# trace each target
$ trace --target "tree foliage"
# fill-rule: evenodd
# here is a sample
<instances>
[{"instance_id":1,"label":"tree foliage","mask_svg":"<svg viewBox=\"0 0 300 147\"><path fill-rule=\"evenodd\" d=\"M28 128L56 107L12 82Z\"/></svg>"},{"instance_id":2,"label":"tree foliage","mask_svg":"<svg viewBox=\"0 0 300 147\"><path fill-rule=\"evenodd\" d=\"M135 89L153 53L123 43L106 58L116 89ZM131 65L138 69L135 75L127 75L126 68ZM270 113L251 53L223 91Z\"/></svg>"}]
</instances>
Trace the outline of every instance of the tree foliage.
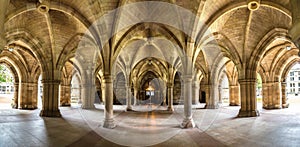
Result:
<instances>
[{"instance_id":1,"label":"tree foliage","mask_svg":"<svg viewBox=\"0 0 300 147\"><path fill-rule=\"evenodd\" d=\"M12 82L13 80L12 75L9 69L4 65L0 65L0 80L1 84L3 82Z\"/></svg>"},{"instance_id":2,"label":"tree foliage","mask_svg":"<svg viewBox=\"0 0 300 147\"><path fill-rule=\"evenodd\" d=\"M257 75L257 88L262 88L262 80L260 75L258 73Z\"/></svg>"}]
</instances>

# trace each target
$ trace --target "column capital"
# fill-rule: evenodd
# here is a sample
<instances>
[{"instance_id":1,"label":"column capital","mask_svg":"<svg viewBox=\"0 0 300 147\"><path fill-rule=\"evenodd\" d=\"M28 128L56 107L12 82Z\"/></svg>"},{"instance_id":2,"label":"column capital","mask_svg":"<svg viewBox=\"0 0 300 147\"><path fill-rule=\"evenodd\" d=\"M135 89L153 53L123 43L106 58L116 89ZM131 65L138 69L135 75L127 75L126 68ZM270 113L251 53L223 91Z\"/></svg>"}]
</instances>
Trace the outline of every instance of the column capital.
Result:
<instances>
[{"instance_id":1,"label":"column capital","mask_svg":"<svg viewBox=\"0 0 300 147\"><path fill-rule=\"evenodd\" d=\"M253 83L256 83L256 79L240 79L238 80L239 84Z\"/></svg>"},{"instance_id":2,"label":"column capital","mask_svg":"<svg viewBox=\"0 0 300 147\"><path fill-rule=\"evenodd\" d=\"M174 84L175 83L168 82L167 85L168 88L173 88Z\"/></svg>"},{"instance_id":3,"label":"column capital","mask_svg":"<svg viewBox=\"0 0 300 147\"><path fill-rule=\"evenodd\" d=\"M238 85L230 85L228 86L233 88L235 87L238 87Z\"/></svg>"},{"instance_id":4,"label":"column capital","mask_svg":"<svg viewBox=\"0 0 300 147\"><path fill-rule=\"evenodd\" d=\"M193 75L183 75L182 78L184 82L192 82L193 78Z\"/></svg>"},{"instance_id":5,"label":"column capital","mask_svg":"<svg viewBox=\"0 0 300 147\"><path fill-rule=\"evenodd\" d=\"M112 83L113 81L113 76L111 75L107 75L103 76L103 82L106 83Z\"/></svg>"},{"instance_id":6,"label":"column capital","mask_svg":"<svg viewBox=\"0 0 300 147\"><path fill-rule=\"evenodd\" d=\"M200 84L200 81L199 80L195 80L194 83L195 84Z\"/></svg>"},{"instance_id":7,"label":"column capital","mask_svg":"<svg viewBox=\"0 0 300 147\"><path fill-rule=\"evenodd\" d=\"M61 82L61 80L55 80L49 79L45 79L40 81L44 84L60 84Z\"/></svg>"},{"instance_id":8,"label":"column capital","mask_svg":"<svg viewBox=\"0 0 300 147\"><path fill-rule=\"evenodd\" d=\"M71 85L70 84L66 85L62 84L59 86L64 87L71 87Z\"/></svg>"},{"instance_id":9,"label":"column capital","mask_svg":"<svg viewBox=\"0 0 300 147\"><path fill-rule=\"evenodd\" d=\"M95 84L84 83L80 85L83 87L95 87ZM71 86L69 85L62 85L65 86Z\"/></svg>"},{"instance_id":10,"label":"column capital","mask_svg":"<svg viewBox=\"0 0 300 147\"><path fill-rule=\"evenodd\" d=\"M131 89L131 86L127 85L125 85L126 90L127 89Z\"/></svg>"}]
</instances>

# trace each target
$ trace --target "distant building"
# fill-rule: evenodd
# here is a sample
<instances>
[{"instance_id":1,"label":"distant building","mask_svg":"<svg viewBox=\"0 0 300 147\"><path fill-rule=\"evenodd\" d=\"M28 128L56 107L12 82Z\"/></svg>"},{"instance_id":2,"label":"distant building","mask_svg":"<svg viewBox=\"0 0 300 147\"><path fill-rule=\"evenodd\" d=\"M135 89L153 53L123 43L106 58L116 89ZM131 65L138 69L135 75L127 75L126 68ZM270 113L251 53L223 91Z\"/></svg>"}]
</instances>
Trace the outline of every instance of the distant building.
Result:
<instances>
[{"instance_id":1,"label":"distant building","mask_svg":"<svg viewBox=\"0 0 300 147\"><path fill-rule=\"evenodd\" d=\"M10 94L14 92L14 87L13 83L9 82L4 82L6 83L0 83L0 93L3 94Z\"/></svg>"},{"instance_id":2,"label":"distant building","mask_svg":"<svg viewBox=\"0 0 300 147\"><path fill-rule=\"evenodd\" d=\"M296 96L300 95L300 68L292 68L289 73L286 79L286 91L288 95Z\"/></svg>"}]
</instances>

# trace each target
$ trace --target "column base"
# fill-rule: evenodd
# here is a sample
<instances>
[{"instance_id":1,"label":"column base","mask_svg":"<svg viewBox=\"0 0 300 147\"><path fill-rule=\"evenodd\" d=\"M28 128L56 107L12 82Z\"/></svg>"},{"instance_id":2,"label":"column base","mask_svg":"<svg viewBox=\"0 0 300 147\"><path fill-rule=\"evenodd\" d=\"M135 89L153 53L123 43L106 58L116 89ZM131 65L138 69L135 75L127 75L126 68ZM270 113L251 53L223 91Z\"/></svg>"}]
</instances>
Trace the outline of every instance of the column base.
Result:
<instances>
[{"instance_id":1,"label":"column base","mask_svg":"<svg viewBox=\"0 0 300 147\"><path fill-rule=\"evenodd\" d=\"M282 104L282 108L288 108L289 106L289 104Z\"/></svg>"},{"instance_id":2,"label":"column base","mask_svg":"<svg viewBox=\"0 0 300 147\"><path fill-rule=\"evenodd\" d=\"M279 105L264 105L263 108L266 109L280 109L283 108Z\"/></svg>"},{"instance_id":3,"label":"column base","mask_svg":"<svg viewBox=\"0 0 300 147\"><path fill-rule=\"evenodd\" d=\"M230 103L229 106L241 106L238 104L234 103Z\"/></svg>"},{"instance_id":4,"label":"column base","mask_svg":"<svg viewBox=\"0 0 300 147\"><path fill-rule=\"evenodd\" d=\"M132 107L128 107L127 105L126 111L133 111Z\"/></svg>"},{"instance_id":5,"label":"column base","mask_svg":"<svg viewBox=\"0 0 300 147\"><path fill-rule=\"evenodd\" d=\"M32 110L37 109L37 106L31 105L20 105L19 109L28 110Z\"/></svg>"},{"instance_id":6,"label":"column base","mask_svg":"<svg viewBox=\"0 0 300 147\"><path fill-rule=\"evenodd\" d=\"M61 115L60 110L53 110L55 111L51 110L53 111L49 110L41 110L40 115L42 117L61 117Z\"/></svg>"},{"instance_id":7,"label":"column base","mask_svg":"<svg viewBox=\"0 0 300 147\"><path fill-rule=\"evenodd\" d=\"M181 124L180 123L180 127L183 129L188 128L194 128L195 126L195 124L192 118L188 119L189 118L185 118Z\"/></svg>"},{"instance_id":8,"label":"column base","mask_svg":"<svg viewBox=\"0 0 300 147\"><path fill-rule=\"evenodd\" d=\"M201 103L197 101L193 101L195 102L192 102L192 105L197 105Z\"/></svg>"},{"instance_id":9,"label":"column base","mask_svg":"<svg viewBox=\"0 0 300 147\"><path fill-rule=\"evenodd\" d=\"M64 103L59 106L65 107L68 107L72 105L68 103Z\"/></svg>"},{"instance_id":10,"label":"column base","mask_svg":"<svg viewBox=\"0 0 300 147\"><path fill-rule=\"evenodd\" d=\"M169 107L168 106L167 111L173 112L174 110L174 108L173 107Z\"/></svg>"},{"instance_id":11,"label":"column base","mask_svg":"<svg viewBox=\"0 0 300 147\"><path fill-rule=\"evenodd\" d=\"M82 105L81 108L84 109L95 109L95 105Z\"/></svg>"},{"instance_id":12,"label":"column base","mask_svg":"<svg viewBox=\"0 0 300 147\"><path fill-rule=\"evenodd\" d=\"M206 104L205 107L205 109L218 109L219 107L219 105L218 104L214 105Z\"/></svg>"},{"instance_id":13,"label":"column base","mask_svg":"<svg viewBox=\"0 0 300 147\"><path fill-rule=\"evenodd\" d=\"M115 124L113 119L105 119L104 122L103 127L105 128L112 129L116 127L116 124Z\"/></svg>"},{"instance_id":14,"label":"column base","mask_svg":"<svg viewBox=\"0 0 300 147\"><path fill-rule=\"evenodd\" d=\"M239 117L256 117L260 115L258 110L246 111L244 111L240 110L238 116Z\"/></svg>"},{"instance_id":15,"label":"column base","mask_svg":"<svg viewBox=\"0 0 300 147\"><path fill-rule=\"evenodd\" d=\"M18 109L18 105L17 104L13 104L11 105L13 109Z\"/></svg>"}]
</instances>

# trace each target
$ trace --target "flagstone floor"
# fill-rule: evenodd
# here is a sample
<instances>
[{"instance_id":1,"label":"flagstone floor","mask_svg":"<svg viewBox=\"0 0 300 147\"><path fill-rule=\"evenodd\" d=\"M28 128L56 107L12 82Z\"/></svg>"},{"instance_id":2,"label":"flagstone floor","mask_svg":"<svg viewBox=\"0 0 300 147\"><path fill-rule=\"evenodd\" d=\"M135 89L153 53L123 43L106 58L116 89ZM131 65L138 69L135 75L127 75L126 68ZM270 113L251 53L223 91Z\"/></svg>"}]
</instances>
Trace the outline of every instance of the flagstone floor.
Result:
<instances>
[{"instance_id":1,"label":"flagstone floor","mask_svg":"<svg viewBox=\"0 0 300 147\"><path fill-rule=\"evenodd\" d=\"M284 146L300 146L300 104L291 104L289 109L267 110L259 109L261 116L248 118L236 118L240 107L234 107L224 106L219 109L202 109L203 105L193 106L193 117L197 126L193 129L181 129L179 125L183 119L183 106L175 106L175 110L173 113L165 111L166 107L134 106L135 111L125 112L125 106L114 106L114 117L117 127L113 129L108 129L101 127L103 122L104 114L102 105L97 105L95 110L84 110L78 107L61 107L62 118L56 118L38 117L40 110L27 110L5 109L0 110L0 147L11 146L85 146L153 146L157 147L164 146L182 146L186 147L199 146Z\"/></svg>"}]
</instances>

